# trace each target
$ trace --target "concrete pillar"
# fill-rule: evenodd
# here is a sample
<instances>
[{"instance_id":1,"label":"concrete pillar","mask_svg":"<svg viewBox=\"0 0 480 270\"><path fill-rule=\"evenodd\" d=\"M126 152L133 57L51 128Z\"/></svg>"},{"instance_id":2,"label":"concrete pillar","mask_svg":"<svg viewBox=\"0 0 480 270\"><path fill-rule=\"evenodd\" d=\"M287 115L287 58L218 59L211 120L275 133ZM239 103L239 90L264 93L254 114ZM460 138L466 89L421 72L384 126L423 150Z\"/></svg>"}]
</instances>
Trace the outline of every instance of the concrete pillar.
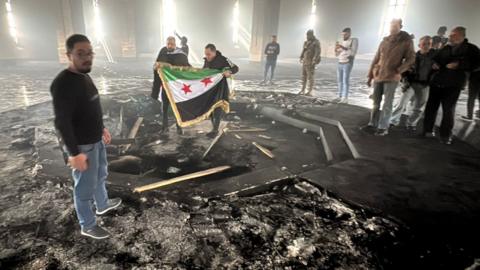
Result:
<instances>
[{"instance_id":1,"label":"concrete pillar","mask_svg":"<svg viewBox=\"0 0 480 270\"><path fill-rule=\"evenodd\" d=\"M250 61L260 62L263 58L264 49L266 45L271 39L271 35L277 34L278 30L279 19L280 5L281 0L254 0L253 3L252 29L251 33L250 56L249 55Z\"/></svg>"},{"instance_id":2,"label":"concrete pillar","mask_svg":"<svg viewBox=\"0 0 480 270\"><path fill-rule=\"evenodd\" d=\"M125 32L121 42L121 51L122 57L128 58L132 58L136 57L136 37L135 18L136 10L135 1L131 0L127 0L124 4L125 15Z\"/></svg>"}]
</instances>

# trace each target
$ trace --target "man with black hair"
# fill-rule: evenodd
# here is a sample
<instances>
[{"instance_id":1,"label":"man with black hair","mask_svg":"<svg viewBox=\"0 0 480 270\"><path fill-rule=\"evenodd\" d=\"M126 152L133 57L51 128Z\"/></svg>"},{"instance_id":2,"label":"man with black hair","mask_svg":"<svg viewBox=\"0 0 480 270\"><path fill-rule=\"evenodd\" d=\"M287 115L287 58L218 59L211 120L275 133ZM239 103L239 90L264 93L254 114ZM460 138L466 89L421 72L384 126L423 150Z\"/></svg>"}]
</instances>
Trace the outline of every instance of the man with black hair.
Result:
<instances>
[{"instance_id":1,"label":"man with black hair","mask_svg":"<svg viewBox=\"0 0 480 270\"><path fill-rule=\"evenodd\" d=\"M205 55L203 68L215 69L224 70L223 75L226 78L230 78L232 74L236 74L239 70L238 66L233 63L227 58L223 56L221 52L217 50L214 44L207 44L204 51ZM218 133L219 126L223 115L223 110L220 108L216 108L213 113L211 119L213 128L211 132L207 133L207 136L212 138L215 137ZM229 91L227 91L226 96L222 98L228 101L229 95Z\"/></svg>"},{"instance_id":2,"label":"man with black hair","mask_svg":"<svg viewBox=\"0 0 480 270\"><path fill-rule=\"evenodd\" d=\"M50 89L53 100L53 106L55 117L55 125L62 147L68 156L67 162L72 169L72 174L74 181L74 187L73 191L75 208L81 228L81 234L96 239L103 239L109 237L109 232L97 225L93 205L96 209L96 215L102 215L115 208L121 204L121 199L117 198L113 199L108 198L105 182L108 174L106 149L105 145L110 143L111 137L110 132L103 126L102 110L98 91L88 73L91 71L94 54L91 44L86 36L77 34L69 37L66 42L67 56L69 60L68 68L59 73L52 83Z\"/></svg>"},{"instance_id":3,"label":"man with black hair","mask_svg":"<svg viewBox=\"0 0 480 270\"><path fill-rule=\"evenodd\" d=\"M302 88L299 94L305 94L311 96L314 86L314 76L315 66L321 62L321 46L319 40L315 37L313 29L309 29L306 34L307 40L304 42L303 49L300 56L300 61L302 64ZM306 92L307 84L308 82L308 89Z\"/></svg>"},{"instance_id":4,"label":"man with black hair","mask_svg":"<svg viewBox=\"0 0 480 270\"><path fill-rule=\"evenodd\" d=\"M166 46L161 49L156 59L156 62L161 62L170 64L174 66L190 66L186 53L181 49L176 47L176 39L172 36L167 37L167 42ZM164 90L163 90L161 95L162 101L162 133L168 132L168 113L170 105L170 102ZM157 70L154 70L154 79L151 96L153 99L158 100L160 90L162 83ZM183 129L176 123L177 130L177 134L183 134Z\"/></svg>"},{"instance_id":5,"label":"man with black hair","mask_svg":"<svg viewBox=\"0 0 480 270\"><path fill-rule=\"evenodd\" d=\"M277 41L277 36L272 34L272 38L271 42L266 45L264 52L266 56L266 60L264 74L264 79L262 83L262 84L266 84L267 82L267 75L269 70L269 68L271 73L269 81L271 85L272 84L273 84L274 73L278 56L280 52L280 46L278 42Z\"/></svg>"},{"instance_id":6,"label":"man with black hair","mask_svg":"<svg viewBox=\"0 0 480 270\"><path fill-rule=\"evenodd\" d=\"M335 48L335 53L338 59L337 75L338 87L338 98L333 102L348 103L349 88L350 80L350 75L353 67L354 61L358 48L358 38L351 38L351 28L347 27L341 32L342 40L337 41Z\"/></svg>"},{"instance_id":7,"label":"man with black hair","mask_svg":"<svg viewBox=\"0 0 480 270\"><path fill-rule=\"evenodd\" d=\"M434 129L433 130L439 106L442 105L443 116L440 127L440 141L448 145L452 143L452 130L454 126L455 112L455 108L461 91L466 84L467 74L479 67L480 49L467 41L466 34L466 27L456 27L451 32L449 38L449 44L439 50L433 58L434 63L433 68L436 72L433 76L430 86L430 95L425 109L424 128L424 137L435 137Z\"/></svg>"},{"instance_id":8,"label":"man with black hair","mask_svg":"<svg viewBox=\"0 0 480 270\"><path fill-rule=\"evenodd\" d=\"M176 31L175 34L180 40L181 42L181 47L182 51L186 54L187 58L189 54L189 46L187 45L188 39L186 36L180 36Z\"/></svg>"}]
</instances>

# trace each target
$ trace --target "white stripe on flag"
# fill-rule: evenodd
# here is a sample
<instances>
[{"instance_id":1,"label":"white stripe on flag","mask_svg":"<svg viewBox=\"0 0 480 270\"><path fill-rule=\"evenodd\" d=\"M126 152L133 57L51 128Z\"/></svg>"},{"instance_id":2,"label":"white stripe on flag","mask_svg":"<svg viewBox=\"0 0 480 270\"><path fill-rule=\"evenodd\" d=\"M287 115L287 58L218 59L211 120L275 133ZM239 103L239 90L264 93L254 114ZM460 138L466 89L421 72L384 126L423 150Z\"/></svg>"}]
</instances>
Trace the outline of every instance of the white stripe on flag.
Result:
<instances>
[{"instance_id":1,"label":"white stripe on flag","mask_svg":"<svg viewBox=\"0 0 480 270\"><path fill-rule=\"evenodd\" d=\"M181 80L169 81L168 83L172 93L173 98L176 103L186 101L199 96L206 92L216 85L223 77L223 73L219 73L214 75L207 77L201 80Z\"/></svg>"}]
</instances>

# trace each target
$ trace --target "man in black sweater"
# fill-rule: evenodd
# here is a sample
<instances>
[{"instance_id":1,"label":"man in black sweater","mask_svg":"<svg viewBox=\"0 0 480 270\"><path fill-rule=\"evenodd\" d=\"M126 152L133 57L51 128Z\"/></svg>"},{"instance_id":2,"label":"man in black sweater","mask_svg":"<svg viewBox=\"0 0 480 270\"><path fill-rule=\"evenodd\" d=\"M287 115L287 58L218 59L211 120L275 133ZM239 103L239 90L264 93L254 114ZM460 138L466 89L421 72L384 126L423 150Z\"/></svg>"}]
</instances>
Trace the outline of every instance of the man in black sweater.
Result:
<instances>
[{"instance_id":1,"label":"man in black sweater","mask_svg":"<svg viewBox=\"0 0 480 270\"><path fill-rule=\"evenodd\" d=\"M439 106L442 105L443 115L440 127L440 139L442 143L448 144L452 144L452 130L454 126L455 110L456 104L462 89L466 85L467 73L472 71L479 65L478 61L480 53L479 48L467 41L466 36L466 29L463 27L456 27L451 32L449 39L449 44L439 50L433 58L434 63L433 68L436 72L433 76L430 85L430 92L425 111L424 126L424 135L431 138L435 135L433 130Z\"/></svg>"},{"instance_id":2,"label":"man in black sweater","mask_svg":"<svg viewBox=\"0 0 480 270\"><path fill-rule=\"evenodd\" d=\"M277 41L277 37L276 35L272 35L272 41L266 45L264 52L266 56L266 61L264 73L264 79L262 83L262 84L266 84L267 82L267 77L268 71L270 68L271 73L270 80L269 79L270 84L273 84L274 73L277 61L277 58L280 52L280 46L278 42Z\"/></svg>"},{"instance_id":3,"label":"man in black sweater","mask_svg":"<svg viewBox=\"0 0 480 270\"><path fill-rule=\"evenodd\" d=\"M167 38L167 45L161 49L157 57L156 62L168 63L174 66L190 66L186 53L181 49L176 47L176 42L175 37L171 36ZM162 109L163 113L162 128L162 133L168 132L168 111L170 106L170 102L164 90L160 96L162 97ZM154 79L151 96L153 99L158 100L160 89L162 83L157 70L154 70ZM177 134L184 134L181 128L177 123Z\"/></svg>"},{"instance_id":4,"label":"man in black sweater","mask_svg":"<svg viewBox=\"0 0 480 270\"><path fill-rule=\"evenodd\" d=\"M121 198L108 199L105 183L108 174L105 144L110 143L111 137L110 132L103 126L102 113L98 91L88 74L91 70L94 55L90 42L86 36L80 35L73 35L66 40L67 55L70 62L68 68L59 73L51 85L51 92L55 117L55 125L61 145L68 156L68 163L73 170L72 174L74 181L74 204L81 228L81 234L96 239L101 239L109 237L109 233L96 224L96 218L92 206L95 205L97 215L102 215L111 210L118 207L121 203Z\"/></svg>"},{"instance_id":5,"label":"man in black sweater","mask_svg":"<svg viewBox=\"0 0 480 270\"><path fill-rule=\"evenodd\" d=\"M232 74L236 74L239 70L238 66L232 63L229 59L222 55L220 51L217 50L214 44L206 44L205 51L204 64L203 68L215 69L224 70L223 75L226 78L230 78ZM212 131L206 134L211 138L215 137L218 133L219 126L223 115L223 110L220 108L216 108L213 113L211 119L213 127ZM228 101L229 91L227 91L227 95L223 98Z\"/></svg>"}]
</instances>

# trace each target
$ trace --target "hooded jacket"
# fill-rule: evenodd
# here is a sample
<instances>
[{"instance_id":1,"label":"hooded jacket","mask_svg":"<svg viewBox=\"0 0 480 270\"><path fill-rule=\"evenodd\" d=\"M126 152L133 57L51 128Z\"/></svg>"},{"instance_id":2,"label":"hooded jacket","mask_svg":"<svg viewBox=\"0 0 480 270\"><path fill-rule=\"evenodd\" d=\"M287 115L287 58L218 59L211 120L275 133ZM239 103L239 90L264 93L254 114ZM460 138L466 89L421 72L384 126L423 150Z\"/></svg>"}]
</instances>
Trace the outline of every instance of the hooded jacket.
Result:
<instances>
[{"instance_id":1,"label":"hooded jacket","mask_svg":"<svg viewBox=\"0 0 480 270\"><path fill-rule=\"evenodd\" d=\"M376 82L391 82L400 81L401 77L401 74L410 69L415 62L415 52L412 38L407 32L401 31L400 33L386 37L381 42L371 65L369 72L368 77L373 79Z\"/></svg>"}]
</instances>

